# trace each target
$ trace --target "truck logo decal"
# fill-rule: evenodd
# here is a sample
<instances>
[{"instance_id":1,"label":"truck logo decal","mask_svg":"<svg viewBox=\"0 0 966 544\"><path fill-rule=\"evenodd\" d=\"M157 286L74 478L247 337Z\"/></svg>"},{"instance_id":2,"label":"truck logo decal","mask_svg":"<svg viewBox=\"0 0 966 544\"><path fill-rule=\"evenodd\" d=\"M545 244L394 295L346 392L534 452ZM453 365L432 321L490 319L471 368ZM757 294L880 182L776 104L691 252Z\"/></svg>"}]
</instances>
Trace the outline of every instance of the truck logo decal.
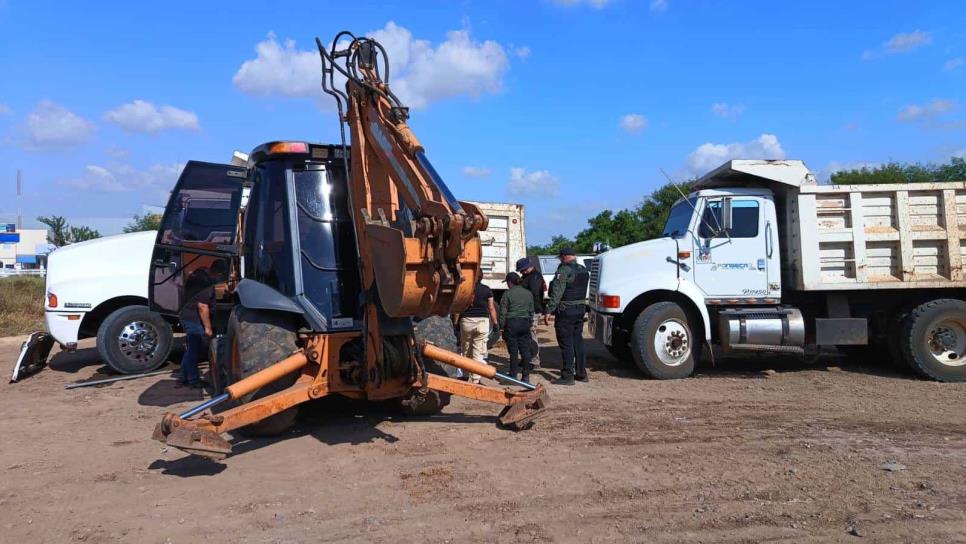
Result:
<instances>
[{"instance_id":1,"label":"truck logo decal","mask_svg":"<svg viewBox=\"0 0 966 544\"><path fill-rule=\"evenodd\" d=\"M68 302L64 304L64 308L87 309L91 308L91 303L78 303Z\"/></svg>"},{"instance_id":2,"label":"truck logo decal","mask_svg":"<svg viewBox=\"0 0 966 544\"><path fill-rule=\"evenodd\" d=\"M747 270L751 270L756 269L754 265L747 263L718 263L711 266L711 271L726 271Z\"/></svg>"}]
</instances>

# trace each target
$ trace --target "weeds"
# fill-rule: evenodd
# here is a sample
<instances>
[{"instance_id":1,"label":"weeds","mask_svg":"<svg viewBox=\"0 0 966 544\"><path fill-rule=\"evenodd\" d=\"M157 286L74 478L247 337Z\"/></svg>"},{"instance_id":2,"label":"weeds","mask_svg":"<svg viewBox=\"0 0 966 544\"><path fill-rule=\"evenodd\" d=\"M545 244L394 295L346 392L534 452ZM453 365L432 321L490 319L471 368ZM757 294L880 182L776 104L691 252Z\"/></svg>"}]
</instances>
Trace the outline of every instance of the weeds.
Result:
<instances>
[{"instance_id":1,"label":"weeds","mask_svg":"<svg viewBox=\"0 0 966 544\"><path fill-rule=\"evenodd\" d=\"M20 335L45 328L44 321L44 307L45 285L44 279L39 277L25 276L21 277L0 278L0 337Z\"/></svg>"}]
</instances>

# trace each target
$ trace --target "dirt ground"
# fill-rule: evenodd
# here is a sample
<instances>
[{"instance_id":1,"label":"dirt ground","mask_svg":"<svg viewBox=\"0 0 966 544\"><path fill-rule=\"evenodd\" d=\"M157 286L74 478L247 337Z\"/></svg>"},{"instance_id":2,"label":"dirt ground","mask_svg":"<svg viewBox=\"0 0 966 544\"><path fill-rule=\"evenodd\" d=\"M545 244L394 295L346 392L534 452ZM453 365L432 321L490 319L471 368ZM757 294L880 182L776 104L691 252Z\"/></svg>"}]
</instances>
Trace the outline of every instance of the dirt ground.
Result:
<instances>
[{"instance_id":1,"label":"dirt ground","mask_svg":"<svg viewBox=\"0 0 966 544\"><path fill-rule=\"evenodd\" d=\"M200 392L177 388L167 375L95 388L64 390L64 385L105 372L92 348L54 355L48 369L20 383L0 386L0 540L7 542L309 542L342 541L401 542L966 542L966 384L938 384L874 365L854 365L842 359L721 361L688 380L661 382L646 380L589 342L590 383L551 388L552 410L529 431L514 433L495 426L496 407L457 399L439 417L406 420L389 411L331 404L315 406L303 414L296 429L281 439L235 440L233 455L220 463L193 458L149 439L153 427L165 410L181 410L202 400ZM15 361L19 339L0 339L0 371L8 375ZM549 343L543 350L546 376L555 377L559 351ZM894 472L880 467L893 459L906 468Z\"/></svg>"}]
</instances>

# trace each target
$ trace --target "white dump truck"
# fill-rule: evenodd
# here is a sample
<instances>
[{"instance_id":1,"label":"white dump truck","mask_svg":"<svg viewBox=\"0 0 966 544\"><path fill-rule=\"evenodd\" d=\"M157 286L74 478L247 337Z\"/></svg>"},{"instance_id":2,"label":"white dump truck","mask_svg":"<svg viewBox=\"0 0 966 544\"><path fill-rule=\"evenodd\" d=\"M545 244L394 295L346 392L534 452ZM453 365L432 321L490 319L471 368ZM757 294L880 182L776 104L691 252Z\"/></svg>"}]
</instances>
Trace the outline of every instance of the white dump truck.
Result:
<instances>
[{"instance_id":1,"label":"white dump truck","mask_svg":"<svg viewBox=\"0 0 966 544\"><path fill-rule=\"evenodd\" d=\"M507 273L514 271L517 260L526 257L526 243L524 223L524 206L520 204L508 203L471 202L476 205L488 216L489 222L487 230L480 232L482 251L483 283L492 289L498 299L507 287L504 281Z\"/></svg>"},{"instance_id":2,"label":"white dump truck","mask_svg":"<svg viewBox=\"0 0 966 544\"><path fill-rule=\"evenodd\" d=\"M801 161L732 160L698 179L691 193L672 206L662 237L607 251L591 263L590 297L590 330L617 358L632 361L647 375L664 380L689 376L702 350L713 344L726 352L801 352L809 346L839 346L848 351L887 355L903 362L924 376L941 381L966 381L966 212L966 182L847 186L821 185Z\"/></svg>"}]
</instances>

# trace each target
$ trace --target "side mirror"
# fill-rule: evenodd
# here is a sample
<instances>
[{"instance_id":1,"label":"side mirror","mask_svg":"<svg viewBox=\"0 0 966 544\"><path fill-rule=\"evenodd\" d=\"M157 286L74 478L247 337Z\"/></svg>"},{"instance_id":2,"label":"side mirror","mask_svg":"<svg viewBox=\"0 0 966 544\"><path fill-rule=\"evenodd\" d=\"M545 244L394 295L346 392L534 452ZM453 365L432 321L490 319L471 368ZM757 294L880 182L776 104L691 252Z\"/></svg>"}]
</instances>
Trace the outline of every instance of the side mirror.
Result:
<instances>
[{"instance_id":1,"label":"side mirror","mask_svg":"<svg viewBox=\"0 0 966 544\"><path fill-rule=\"evenodd\" d=\"M732 197L725 197L722 202L722 223L721 227L723 231L730 233L733 224L732 203Z\"/></svg>"}]
</instances>

